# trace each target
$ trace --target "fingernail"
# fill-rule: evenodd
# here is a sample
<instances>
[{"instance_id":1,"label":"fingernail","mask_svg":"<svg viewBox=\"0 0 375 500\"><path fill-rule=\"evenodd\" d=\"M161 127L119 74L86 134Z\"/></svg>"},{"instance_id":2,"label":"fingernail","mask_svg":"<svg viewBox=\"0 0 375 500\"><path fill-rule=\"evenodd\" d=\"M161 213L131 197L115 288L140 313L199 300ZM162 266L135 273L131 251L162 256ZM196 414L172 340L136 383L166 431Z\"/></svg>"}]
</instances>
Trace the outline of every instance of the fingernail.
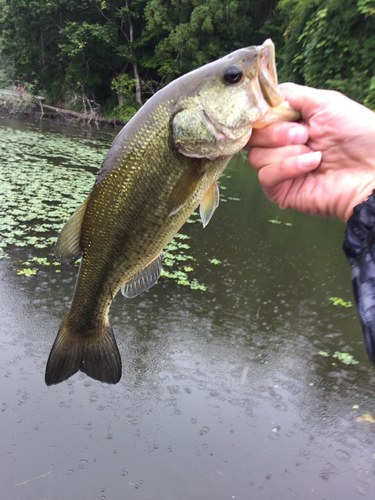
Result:
<instances>
[{"instance_id":1,"label":"fingernail","mask_svg":"<svg viewBox=\"0 0 375 500\"><path fill-rule=\"evenodd\" d=\"M297 126L290 129L288 135L288 140L289 144L304 144L307 142L308 138L308 132L306 128L301 126Z\"/></svg>"},{"instance_id":2,"label":"fingernail","mask_svg":"<svg viewBox=\"0 0 375 500\"><path fill-rule=\"evenodd\" d=\"M318 167L320 163L322 158L322 154L319 150L315 152L311 152L300 156L298 160L299 167L303 170L313 170L313 169Z\"/></svg>"}]
</instances>

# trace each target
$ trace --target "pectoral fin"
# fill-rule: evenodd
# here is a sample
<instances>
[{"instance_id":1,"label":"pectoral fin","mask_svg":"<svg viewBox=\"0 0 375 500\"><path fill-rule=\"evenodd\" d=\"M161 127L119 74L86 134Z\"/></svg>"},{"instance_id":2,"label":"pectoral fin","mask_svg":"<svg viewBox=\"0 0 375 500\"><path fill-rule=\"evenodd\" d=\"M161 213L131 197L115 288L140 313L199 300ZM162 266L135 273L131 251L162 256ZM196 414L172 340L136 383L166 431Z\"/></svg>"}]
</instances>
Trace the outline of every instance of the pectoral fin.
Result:
<instances>
[{"instance_id":1,"label":"pectoral fin","mask_svg":"<svg viewBox=\"0 0 375 500\"><path fill-rule=\"evenodd\" d=\"M88 196L81 206L77 209L64 226L55 247L55 257L61 262L67 264L71 264L81 256L80 237L83 219L86 211L87 203L89 198Z\"/></svg>"},{"instance_id":2,"label":"pectoral fin","mask_svg":"<svg viewBox=\"0 0 375 500\"><path fill-rule=\"evenodd\" d=\"M152 287L157 281L160 276L162 265L162 252L154 259L144 268L136 274L129 280L124 283L121 288L121 291L124 296L128 298L133 298Z\"/></svg>"},{"instance_id":3,"label":"pectoral fin","mask_svg":"<svg viewBox=\"0 0 375 500\"><path fill-rule=\"evenodd\" d=\"M168 216L173 216L184 206L188 199L192 196L199 184L204 174L201 168L201 159L191 159L191 165L184 173L172 191L169 201L167 210L168 212Z\"/></svg>"},{"instance_id":4,"label":"pectoral fin","mask_svg":"<svg viewBox=\"0 0 375 500\"><path fill-rule=\"evenodd\" d=\"M217 182L214 182L204 196L201 201L200 206L200 216L202 220L203 228L207 225L219 204L220 195L219 188Z\"/></svg>"}]
</instances>

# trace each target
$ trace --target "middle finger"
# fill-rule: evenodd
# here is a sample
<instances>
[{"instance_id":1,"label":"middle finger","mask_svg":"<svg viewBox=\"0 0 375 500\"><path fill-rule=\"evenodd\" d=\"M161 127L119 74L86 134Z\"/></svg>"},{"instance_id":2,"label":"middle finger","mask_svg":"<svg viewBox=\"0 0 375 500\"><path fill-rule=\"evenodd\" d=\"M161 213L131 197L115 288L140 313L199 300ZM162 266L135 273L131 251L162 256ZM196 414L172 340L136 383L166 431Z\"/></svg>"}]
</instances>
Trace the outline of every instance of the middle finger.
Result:
<instances>
[{"instance_id":1,"label":"middle finger","mask_svg":"<svg viewBox=\"0 0 375 500\"><path fill-rule=\"evenodd\" d=\"M251 165L254 169L258 170L265 166L288 158L297 156L305 154L311 151L309 147L305 145L292 145L288 146L272 148L252 147L249 152L248 158Z\"/></svg>"}]
</instances>

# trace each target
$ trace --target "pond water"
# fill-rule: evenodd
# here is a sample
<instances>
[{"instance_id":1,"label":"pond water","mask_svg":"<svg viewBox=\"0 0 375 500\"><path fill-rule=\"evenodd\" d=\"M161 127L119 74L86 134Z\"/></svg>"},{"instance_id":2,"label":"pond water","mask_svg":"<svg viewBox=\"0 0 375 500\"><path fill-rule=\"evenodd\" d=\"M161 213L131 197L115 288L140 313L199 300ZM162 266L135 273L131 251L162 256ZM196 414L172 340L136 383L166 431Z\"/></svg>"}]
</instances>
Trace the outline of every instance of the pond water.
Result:
<instances>
[{"instance_id":1,"label":"pond water","mask_svg":"<svg viewBox=\"0 0 375 500\"><path fill-rule=\"evenodd\" d=\"M57 386L45 387L44 371L49 352L72 297L78 267L56 266L52 249L60 228L91 188L99 164L114 137L114 133L67 128L46 122L31 123L0 119L0 372L1 376L0 427L0 498L25 500L52 499L262 500L375 498L375 424L371 421L375 411L375 369L367 359L355 306L334 305L333 297L341 298L344 305L353 300L349 267L341 249L345 227L341 222L310 217L290 211L282 211L265 199L255 176L244 159L234 158L221 181L221 204L204 231L196 216L180 230L190 248L170 249L186 261L172 260L167 270L180 280L163 277L150 291L130 300L118 295L111 306L110 318L123 360L122 381L111 387L79 373ZM348 353L346 365L334 353Z\"/></svg>"}]
</instances>

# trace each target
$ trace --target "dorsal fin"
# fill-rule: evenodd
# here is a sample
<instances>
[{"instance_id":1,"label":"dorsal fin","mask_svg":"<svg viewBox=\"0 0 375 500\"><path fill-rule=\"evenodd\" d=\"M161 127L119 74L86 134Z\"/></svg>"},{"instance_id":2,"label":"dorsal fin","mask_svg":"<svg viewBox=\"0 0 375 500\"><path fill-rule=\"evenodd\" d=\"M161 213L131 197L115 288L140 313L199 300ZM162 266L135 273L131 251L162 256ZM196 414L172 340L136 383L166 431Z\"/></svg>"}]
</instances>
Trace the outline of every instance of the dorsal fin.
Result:
<instances>
[{"instance_id":1,"label":"dorsal fin","mask_svg":"<svg viewBox=\"0 0 375 500\"><path fill-rule=\"evenodd\" d=\"M210 187L202 199L200 205L200 215L202 220L203 228L207 225L211 218L215 210L219 204L220 194L218 184L216 180Z\"/></svg>"},{"instance_id":2,"label":"dorsal fin","mask_svg":"<svg viewBox=\"0 0 375 500\"><path fill-rule=\"evenodd\" d=\"M80 237L82 224L86 209L87 203L89 199L89 195L81 206L74 212L63 228L58 239L55 249L55 257L61 262L67 264L71 264L81 256Z\"/></svg>"},{"instance_id":3,"label":"dorsal fin","mask_svg":"<svg viewBox=\"0 0 375 500\"><path fill-rule=\"evenodd\" d=\"M128 298L133 298L152 287L157 281L159 277L161 272L162 262L162 252L145 267L122 285L121 291L124 296Z\"/></svg>"}]
</instances>

